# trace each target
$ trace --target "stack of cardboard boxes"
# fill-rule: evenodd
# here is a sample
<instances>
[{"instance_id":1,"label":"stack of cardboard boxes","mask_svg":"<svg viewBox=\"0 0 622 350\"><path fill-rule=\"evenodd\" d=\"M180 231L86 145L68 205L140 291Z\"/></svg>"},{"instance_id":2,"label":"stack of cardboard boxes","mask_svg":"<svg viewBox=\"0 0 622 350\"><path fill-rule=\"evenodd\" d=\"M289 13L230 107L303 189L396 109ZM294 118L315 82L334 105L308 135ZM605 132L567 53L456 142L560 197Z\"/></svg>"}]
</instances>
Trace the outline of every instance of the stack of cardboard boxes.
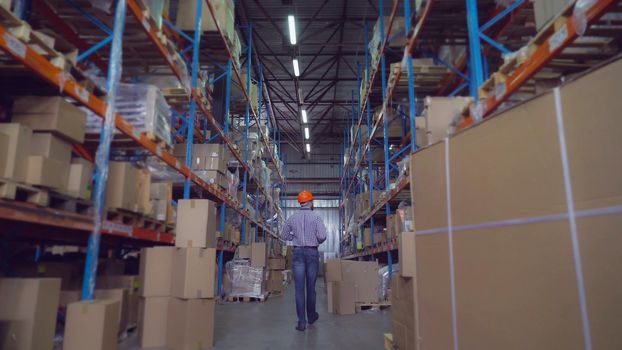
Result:
<instances>
[{"instance_id":1,"label":"stack of cardboard boxes","mask_svg":"<svg viewBox=\"0 0 622 350\"><path fill-rule=\"evenodd\" d=\"M110 161L108 167L108 183L106 189L105 204L106 208L113 209L121 209L146 215L152 215L152 210L150 198L151 176L150 172L146 169L139 169L129 162Z\"/></svg>"},{"instance_id":2,"label":"stack of cardboard boxes","mask_svg":"<svg viewBox=\"0 0 622 350\"><path fill-rule=\"evenodd\" d=\"M149 198L151 210L151 216L157 220L165 222L168 224L175 224L175 209L172 205L172 183L151 183L150 188L150 194Z\"/></svg>"},{"instance_id":3,"label":"stack of cardboard boxes","mask_svg":"<svg viewBox=\"0 0 622 350\"><path fill-rule=\"evenodd\" d=\"M353 261L336 259L332 259L327 261L325 265L326 269L325 278L327 285L328 309L329 313L336 313L342 315L352 314L356 313L356 303L374 303L378 302L378 266L377 262Z\"/></svg>"},{"instance_id":4,"label":"stack of cardboard boxes","mask_svg":"<svg viewBox=\"0 0 622 350\"><path fill-rule=\"evenodd\" d=\"M216 270L215 225L217 221L215 204L208 200L179 200L178 205L176 247L164 247L146 248L141 252L140 275L139 340L141 347L166 347L173 349L204 348L213 346L213 332L215 300Z\"/></svg>"},{"instance_id":5,"label":"stack of cardboard boxes","mask_svg":"<svg viewBox=\"0 0 622 350\"><path fill-rule=\"evenodd\" d=\"M61 284L61 280L57 278L0 278L0 322L2 331L0 333L0 348L19 350L52 349L56 326L56 320Z\"/></svg>"},{"instance_id":6,"label":"stack of cardboard boxes","mask_svg":"<svg viewBox=\"0 0 622 350\"><path fill-rule=\"evenodd\" d=\"M85 113L60 97L25 96L16 99L14 103L12 123L0 123L0 176L16 181L47 188L76 197L88 199L90 195L90 187L93 169L93 164L78 158L72 159L72 143L80 143L84 142Z\"/></svg>"},{"instance_id":7,"label":"stack of cardboard boxes","mask_svg":"<svg viewBox=\"0 0 622 350\"><path fill-rule=\"evenodd\" d=\"M267 285L267 289L272 293L284 293L285 273L286 261L285 257L276 257L274 258L269 258L268 261L269 275L269 279Z\"/></svg>"},{"instance_id":8,"label":"stack of cardboard boxes","mask_svg":"<svg viewBox=\"0 0 622 350\"><path fill-rule=\"evenodd\" d=\"M227 272L225 282L224 280L225 292L231 297L261 297L265 294L268 275L266 272L266 267L268 263L267 247L265 242L255 242L249 245L242 245L238 246L235 259L227 263Z\"/></svg>"},{"instance_id":9,"label":"stack of cardboard boxes","mask_svg":"<svg viewBox=\"0 0 622 350\"><path fill-rule=\"evenodd\" d=\"M191 169L193 169L198 176L208 183L216 185L223 190L227 190L229 186L226 173L228 173L227 166L227 160L225 155L224 146L221 144L192 144L192 150ZM174 154L181 164L185 164L186 160L187 144L176 144L174 150Z\"/></svg>"}]
</instances>

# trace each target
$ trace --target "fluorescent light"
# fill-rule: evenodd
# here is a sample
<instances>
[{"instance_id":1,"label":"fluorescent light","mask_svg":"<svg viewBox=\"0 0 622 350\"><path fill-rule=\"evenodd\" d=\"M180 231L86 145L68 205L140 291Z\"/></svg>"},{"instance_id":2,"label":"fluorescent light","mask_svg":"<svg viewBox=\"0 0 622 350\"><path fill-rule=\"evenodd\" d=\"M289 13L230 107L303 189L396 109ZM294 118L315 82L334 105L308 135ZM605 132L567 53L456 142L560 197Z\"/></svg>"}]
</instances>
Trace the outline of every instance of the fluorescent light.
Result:
<instances>
[{"instance_id":1,"label":"fluorescent light","mask_svg":"<svg viewBox=\"0 0 622 350\"><path fill-rule=\"evenodd\" d=\"M306 145L306 150L309 154L311 151L310 145L308 142Z\"/></svg>"},{"instance_id":2,"label":"fluorescent light","mask_svg":"<svg viewBox=\"0 0 622 350\"><path fill-rule=\"evenodd\" d=\"M304 128L305 138L308 139L310 138L309 132L309 128L307 127Z\"/></svg>"},{"instance_id":3,"label":"fluorescent light","mask_svg":"<svg viewBox=\"0 0 622 350\"><path fill-rule=\"evenodd\" d=\"M289 34L290 38L290 42L292 45L296 45L296 36L295 19L293 15L289 15L288 18Z\"/></svg>"},{"instance_id":4,"label":"fluorescent light","mask_svg":"<svg viewBox=\"0 0 622 350\"><path fill-rule=\"evenodd\" d=\"M294 73L297 78L300 74L299 68L298 59L293 59L293 63Z\"/></svg>"},{"instance_id":5,"label":"fluorescent light","mask_svg":"<svg viewBox=\"0 0 622 350\"><path fill-rule=\"evenodd\" d=\"M301 112L302 114L302 121L305 125L307 122L307 114L306 110L303 109Z\"/></svg>"}]
</instances>

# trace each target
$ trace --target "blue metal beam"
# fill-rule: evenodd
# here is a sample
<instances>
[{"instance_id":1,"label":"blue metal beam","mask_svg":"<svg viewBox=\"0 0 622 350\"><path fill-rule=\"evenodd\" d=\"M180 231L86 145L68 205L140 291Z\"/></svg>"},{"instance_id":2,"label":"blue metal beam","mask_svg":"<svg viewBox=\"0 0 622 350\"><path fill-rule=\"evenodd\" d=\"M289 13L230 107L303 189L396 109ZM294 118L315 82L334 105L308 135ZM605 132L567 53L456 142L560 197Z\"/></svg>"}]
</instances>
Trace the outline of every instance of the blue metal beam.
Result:
<instances>
[{"instance_id":1,"label":"blue metal beam","mask_svg":"<svg viewBox=\"0 0 622 350\"><path fill-rule=\"evenodd\" d=\"M484 81L481 44L479 33L479 25L477 5L477 0L466 0L467 14L467 20L469 39L470 69L471 67L470 93L477 102L478 96L477 91Z\"/></svg>"}]
</instances>

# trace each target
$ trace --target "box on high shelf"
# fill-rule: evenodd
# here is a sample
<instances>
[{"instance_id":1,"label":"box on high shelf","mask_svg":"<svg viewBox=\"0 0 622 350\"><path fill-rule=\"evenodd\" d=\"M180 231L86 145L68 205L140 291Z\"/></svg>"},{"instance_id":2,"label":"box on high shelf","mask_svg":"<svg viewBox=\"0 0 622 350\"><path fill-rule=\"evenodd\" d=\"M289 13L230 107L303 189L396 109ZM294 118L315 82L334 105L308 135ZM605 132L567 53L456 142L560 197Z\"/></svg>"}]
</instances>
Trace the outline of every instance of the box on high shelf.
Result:
<instances>
[{"instance_id":1,"label":"box on high shelf","mask_svg":"<svg viewBox=\"0 0 622 350\"><path fill-rule=\"evenodd\" d=\"M622 317L622 305L615 300L622 294L622 258L620 254L622 215L616 208L621 205L622 149L619 88L622 77L622 61L615 60L565 83L559 88L506 110L440 143L415 153L411 159L411 194L414 202L417 283L421 348L452 348L452 315L451 280L455 284L456 318L460 348L502 349L517 348L577 348L584 342L581 303L589 310L589 326L592 342L602 349L622 349L617 321ZM450 250L447 228L449 206L454 233ZM581 268L576 270L577 248L581 256ZM453 277L449 265L452 252L455 263ZM585 290L585 299L580 300L578 291ZM577 273L583 278L577 285Z\"/></svg>"},{"instance_id":2,"label":"box on high shelf","mask_svg":"<svg viewBox=\"0 0 622 350\"><path fill-rule=\"evenodd\" d=\"M470 97L426 97L424 102L425 106L425 120L427 132L427 138L428 144L433 144L442 140L449 135L451 125L474 100Z\"/></svg>"},{"instance_id":3,"label":"box on high shelf","mask_svg":"<svg viewBox=\"0 0 622 350\"><path fill-rule=\"evenodd\" d=\"M227 160L225 156L224 147L222 144L192 144L192 159L190 167L194 170L214 170L219 171L224 174L227 169ZM185 165L186 159L187 144L176 144L173 153L180 163Z\"/></svg>"},{"instance_id":4,"label":"box on high shelf","mask_svg":"<svg viewBox=\"0 0 622 350\"><path fill-rule=\"evenodd\" d=\"M27 173L27 164L24 160L28 158L30 144L32 136L32 131L29 127L16 123L0 123L0 139L2 147L0 150L0 176L12 179L19 182L25 181Z\"/></svg>"},{"instance_id":5,"label":"box on high shelf","mask_svg":"<svg viewBox=\"0 0 622 350\"><path fill-rule=\"evenodd\" d=\"M207 6L203 6L201 12L201 31L216 32L218 29L216 25L217 22L226 38L233 39L235 31L235 9L233 0L216 0L211 2L214 9L213 14L217 21L215 22ZM194 31L196 20L196 3L189 0L183 0L179 2L177 13L176 24L181 30L188 31Z\"/></svg>"},{"instance_id":6,"label":"box on high shelf","mask_svg":"<svg viewBox=\"0 0 622 350\"><path fill-rule=\"evenodd\" d=\"M219 220L217 214L216 203L206 199L191 199L187 200L179 200L177 210L176 238L175 243L176 247L205 247L216 248L216 231L218 231L218 226Z\"/></svg>"},{"instance_id":7,"label":"box on high shelf","mask_svg":"<svg viewBox=\"0 0 622 350\"><path fill-rule=\"evenodd\" d=\"M30 96L25 96L15 99L13 109L13 122L19 123L27 126L36 132L50 132L71 142L79 143L83 143L84 139L86 120L86 113L60 97Z\"/></svg>"}]
</instances>

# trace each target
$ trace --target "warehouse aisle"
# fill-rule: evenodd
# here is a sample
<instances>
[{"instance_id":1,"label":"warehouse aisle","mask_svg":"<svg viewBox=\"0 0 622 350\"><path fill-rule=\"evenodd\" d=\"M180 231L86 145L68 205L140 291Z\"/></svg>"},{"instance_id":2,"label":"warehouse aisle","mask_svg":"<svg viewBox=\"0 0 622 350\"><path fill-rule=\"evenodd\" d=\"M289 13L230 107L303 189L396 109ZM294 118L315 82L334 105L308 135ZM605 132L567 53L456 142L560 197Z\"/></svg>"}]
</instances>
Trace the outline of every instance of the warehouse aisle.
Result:
<instances>
[{"instance_id":1,"label":"warehouse aisle","mask_svg":"<svg viewBox=\"0 0 622 350\"><path fill-rule=\"evenodd\" d=\"M216 306L215 345L214 349L246 350L251 349L265 350L284 349L313 349L332 350L351 348L363 350L370 349L383 349L383 333L390 332L391 324L390 310L371 312L364 311L352 316L336 316L326 312L326 296L324 283L318 280L318 311L321 317L316 324L312 325L303 333L294 330L296 319L294 305L294 290L293 285L288 286L286 292L283 296L269 298L266 303L235 303ZM120 350L139 350L135 333L130 338L121 344Z\"/></svg>"}]
</instances>

